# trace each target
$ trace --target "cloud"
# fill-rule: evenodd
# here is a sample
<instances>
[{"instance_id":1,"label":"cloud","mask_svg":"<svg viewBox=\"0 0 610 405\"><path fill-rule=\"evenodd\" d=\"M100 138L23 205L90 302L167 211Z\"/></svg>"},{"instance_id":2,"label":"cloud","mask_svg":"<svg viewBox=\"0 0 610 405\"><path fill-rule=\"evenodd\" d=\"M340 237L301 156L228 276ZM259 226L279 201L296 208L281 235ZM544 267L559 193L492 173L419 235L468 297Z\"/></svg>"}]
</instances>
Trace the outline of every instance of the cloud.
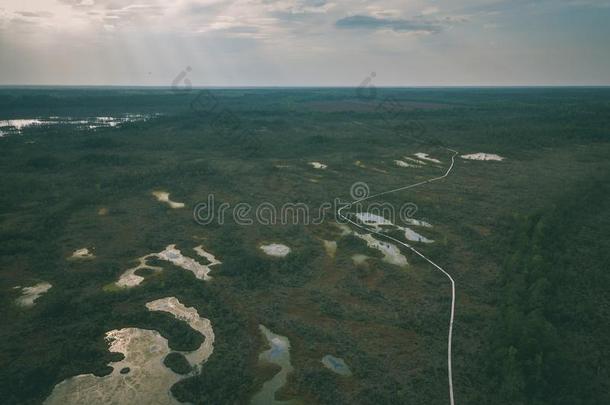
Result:
<instances>
[{"instance_id":1,"label":"cloud","mask_svg":"<svg viewBox=\"0 0 610 405\"><path fill-rule=\"evenodd\" d=\"M373 17L361 15L356 15L337 20L335 24L336 28L347 29L376 30L390 30L398 32L411 32L434 33L439 33L442 29L440 24L436 22L421 20L393 19Z\"/></svg>"},{"instance_id":2,"label":"cloud","mask_svg":"<svg viewBox=\"0 0 610 405\"><path fill-rule=\"evenodd\" d=\"M51 17L53 14L49 12L41 12L22 11L18 11L14 13L23 17L36 18L47 17Z\"/></svg>"},{"instance_id":3,"label":"cloud","mask_svg":"<svg viewBox=\"0 0 610 405\"><path fill-rule=\"evenodd\" d=\"M267 0L262 2L268 11L273 12L291 14L301 14L320 13L324 13L328 11L328 9L332 8L334 4L330 3L325 0L279 0L273 1Z\"/></svg>"}]
</instances>

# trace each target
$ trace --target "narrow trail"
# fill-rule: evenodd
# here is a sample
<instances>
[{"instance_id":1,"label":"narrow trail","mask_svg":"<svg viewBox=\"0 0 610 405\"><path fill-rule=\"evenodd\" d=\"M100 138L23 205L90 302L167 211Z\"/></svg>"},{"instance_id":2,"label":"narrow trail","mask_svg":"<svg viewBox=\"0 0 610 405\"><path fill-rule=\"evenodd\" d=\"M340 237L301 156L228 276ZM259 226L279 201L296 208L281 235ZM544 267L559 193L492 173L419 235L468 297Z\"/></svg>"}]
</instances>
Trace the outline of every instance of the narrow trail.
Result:
<instances>
[{"instance_id":1,"label":"narrow trail","mask_svg":"<svg viewBox=\"0 0 610 405\"><path fill-rule=\"evenodd\" d=\"M342 210L351 208L355 204L385 195L413 188L446 178L453 169L458 151L448 148L444 148L453 153L451 160L451 164L445 173L441 176L402 187L390 190L358 199L338 209L337 213L339 217L345 220L368 233L371 233L393 241L407 248L422 258L446 276L450 280L452 294L447 349L448 378L449 388L450 405L454 405L454 398L452 376L452 341L453 325L455 309L455 282L451 275L441 267L412 246L395 238L377 231L371 230L360 224L353 221L343 214Z\"/></svg>"}]
</instances>

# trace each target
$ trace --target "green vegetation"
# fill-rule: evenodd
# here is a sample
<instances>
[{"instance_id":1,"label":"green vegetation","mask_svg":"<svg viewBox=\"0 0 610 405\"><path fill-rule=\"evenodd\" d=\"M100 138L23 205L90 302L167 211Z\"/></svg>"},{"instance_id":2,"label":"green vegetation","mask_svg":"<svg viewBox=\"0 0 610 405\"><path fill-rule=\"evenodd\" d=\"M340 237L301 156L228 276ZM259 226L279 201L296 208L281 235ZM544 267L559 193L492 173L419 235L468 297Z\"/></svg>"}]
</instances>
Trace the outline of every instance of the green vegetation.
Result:
<instances>
[{"instance_id":1,"label":"green vegetation","mask_svg":"<svg viewBox=\"0 0 610 405\"><path fill-rule=\"evenodd\" d=\"M608 204L610 177L606 176L593 180L586 180L548 209L517 222L518 230L511 244L512 252L502 270L500 286L501 294L498 302L499 314L493 326L490 343L489 368L494 384L494 403L519 404L597 404L610 402L610 355L608 348L610 299L607 293L610 282L610 242L607 233L610 228L610 204Z\"/></svg>"},{"instance_id":2,"label":"green vegetation","mask_svg":"<svg viewBox=\"0 0 610 405\"><path fill-rule=\"evenodd\" d=\"M221 120L216 112L190 106L197 93L154 89L45 89L0 89L0 119L58 116L83 117L134 114L161 114L149 120L110 128L84 131L69 125L30 127L0 139L0 396L5 404L40 404L60 381L86 372L104 376L122 355L108 352L105 332L127 326L158 330L173 350L188 351L199 347L204 337L169 314L147 311L146 302L173 295L213 323L215 350L198 375L186 377L171 389L176 398L194 403L244 404L276 370L258 363L258 354L267 348L258 329L259 323L290 340L293 371L279 396L314 404L447 403L446 338L450 292L446 278L417 256L404 252L410 263L404 270L383 262L379 253L335 226L331 210L323 224L237 225L227 210L224 223L196 224L191 210L213 193L216 203L304 203L316 210L322 203L350 199L350 185L363 180L374 193L438 176L445 169L429 165L418 169L397 167L392 161L421 151L448 163L445 144L463 153L492 152L507 158L501 162L456 161L455 171L445 180L383 197L396 208L409 201L419 207L414 218L428 220L434 228L413 228L436 242L419 248L453 274L458 288L454 338L454 383L457 403L595 404L608 402L608 250L608 179L601 174L610 172L610 89L379 89L378 100L358 100L354 89L229 89L212 91L222 106L232 112ZM149 262L164 269L153 274L142 270L145 282L131 289L116 288L114 281L140 257L163 249L173 243L187 256L199 259L192 248L201 244L223 263L213 267L209 283L196 279L193 274L159 259ZM17 289L44 280L54 286L30 308L16 307ZM344 359L354 374L344 379L325 369L320 360L328 352ZM269 258L257 246L273 242L286 244L293 251L285 258ZM173 210L150 195L155 190L164 190L187 207ZM388 96L405 106L389 116L377 107ZM94 247L94 260L66 260L74 250ZM334 259L325 253L321 239L338 241ZM352 263L354 253L370 257L363 266ZM327 170L313 170L310 160L328 164Z\"/></svg>"},{"instance_id":3,"label":"green vegetation","mask_svg":"<svg viewBox=\"0 0 610 405\"><path fill-rule=\"evenodd\" d=\"M187 374L191 372L192 368L186 359L181 353L175 352L171 352L165 357L164 361L164 365L169 368L176 373L181 374Z\"/></svg>"}]
</instances>

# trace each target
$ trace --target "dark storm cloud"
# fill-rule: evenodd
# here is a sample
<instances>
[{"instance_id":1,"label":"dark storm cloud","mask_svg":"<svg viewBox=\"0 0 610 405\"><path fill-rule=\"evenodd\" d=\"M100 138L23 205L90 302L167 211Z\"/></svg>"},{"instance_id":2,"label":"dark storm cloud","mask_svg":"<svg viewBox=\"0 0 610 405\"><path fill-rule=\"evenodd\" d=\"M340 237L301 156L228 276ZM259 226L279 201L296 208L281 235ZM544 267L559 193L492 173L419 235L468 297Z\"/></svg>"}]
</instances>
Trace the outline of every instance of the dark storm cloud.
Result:
<instances>
[{"instance_id":1,"label":"dark storm cloud","mask_svg":"<svg viewBox=\"0 0 610 405\"><path fill-rule=\"evenodd\" d=\"M335 24L337 28L348 29L376 30L387 29L399 32L419 32L436 33L440 32L442 28L438 23L432 22L414 20L398 19L389 19L358 15L347 17L338 20Z\"/></svg>"}]
</instances>

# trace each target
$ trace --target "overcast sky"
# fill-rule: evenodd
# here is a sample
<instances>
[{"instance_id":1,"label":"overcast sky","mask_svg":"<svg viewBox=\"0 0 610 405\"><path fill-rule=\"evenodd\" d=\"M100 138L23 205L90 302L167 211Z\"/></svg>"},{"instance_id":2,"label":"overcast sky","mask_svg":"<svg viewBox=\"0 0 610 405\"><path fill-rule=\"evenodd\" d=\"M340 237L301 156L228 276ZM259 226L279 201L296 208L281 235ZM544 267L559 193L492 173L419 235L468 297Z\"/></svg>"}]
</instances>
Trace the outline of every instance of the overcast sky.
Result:
<instances>
[{"instance_id":1,"label":"overcast sky","mask_svg":"<svg viewBox=\"0 0 610 405\"><path fill-rule=\"evenodd\" d=\"M376 1L272 0L0 0L0 84L125 85L169 85L177 78L184 83L187 78L193 85L234 86L357 86L374 71L376 85L426 86L463 85L610 85L610 0L382 0Z\"/></svg>"}]
</instances>

